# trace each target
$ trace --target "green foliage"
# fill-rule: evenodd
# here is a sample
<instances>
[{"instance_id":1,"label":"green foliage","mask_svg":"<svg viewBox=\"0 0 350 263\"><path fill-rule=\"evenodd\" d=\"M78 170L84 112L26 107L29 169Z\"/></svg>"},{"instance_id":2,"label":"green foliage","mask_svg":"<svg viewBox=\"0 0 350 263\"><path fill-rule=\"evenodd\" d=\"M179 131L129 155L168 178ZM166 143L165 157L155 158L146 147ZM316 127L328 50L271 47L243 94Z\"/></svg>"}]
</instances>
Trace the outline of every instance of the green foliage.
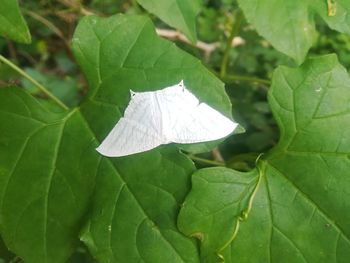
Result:
<instances>
[{"instance_id":1,"label":"green foliage","mask_svg":"<svg viewBox=\"0 0 350 263\"><path fill-rule=\"evenodd\" d=\"M186 35L192 42L196 42L197 39L196 34L196 17L200 10L201 6L201 0L182 1L184 0L164 0L160 1L156 0L137 0L137 2L150 12L154 14L171 26L183 31Z\"/></svg>"},{"instance_id":2,"label":"green foliage","mask_svg":"<svg viewBox=\"0 0 350 263\"><path fill-rule=\"evenodd\" d=\"M193 169L189 161L179 154L174 153L164 153L154 150L149 153L115 160L114 167L108 164L100 181L96 182L96 188L100 190L95 193L92 217L82 237L95 256L102 262L119 261L128 258L135 262L142 258L152 262L159 262L162 258L167 262L178 262L182 257L187 262L195 262L196 250L192 243L179 234L175 226L177 206L187 193L189 175ZM229 113L229 103L224 94L222 84L195 59L179 49L175 45L156 36L151 20L138 16L130 16L118 15L107 19L95 17L86 17L80 22L73 39L73 49L80 64L88 79L90 86L90 93L87 101L82 104L82 111L90 126L97 134L99 139L103 139L124 111L129 99L129 90L140 91L161 88L182 79L191 84L196 94L205 94L201 99ZM206 94L202 91L210 86L211 92ZM161 201L156 208L154 204L160 197ZM120 215L117 210L130 212ZM153 240L151 244L147 244L147 240ZM90 49L91 45L98 48Z\"/></svg>"},{"instance_id":3,"label":"green foliage","mask_svg":"<svg viewBox=\"0 0 350 263\"><path fill-rule=\"evenodd\" d=\"M206 86L213 90L202 99L228 113L229 103L224 94L221 82L212 75L194 58L188 55L169 42L156 36L152 23L146 17L118 15L107 19L88 16L82 20L75 33L73 47L78 61L85 72L91 87L90 92L82 106L66 113L56 114L48 111L27 94L19 90L1 89L0 99L6 103L1 105L0 118L7 128L1 129L2 147L0 151L4 161L1 189L2 211L1 231L9 248L28 262L61 262L68 257L78 236L78 226L86 210L88 197L92 195L94 187L101 190L95 192L93 196L94 202L88 226L82 237L95 256L102 261L122 260L130 253L134 254L137 262L137 250L144 257L159 261L163 257L175 260L182 258L195 259L197 251L193 243L180 234L175 227L177 206L188 191L188 178L193 169L191 162L173 149L169 152L156 150L130 158L126 158L115 163L101 157L95 150L97 138L102 139L120 116L126 106L129 95L129 87L139 91L159 86L168 85L179 78L191 83L198 92ZM153 255L152 248L143 247L149 238L154 239L154 246L163 246L159 253ZM154 202L161 196L163 204L155 211ZM118 209L131 211L124 214L125 219L120 218L121 214L113 212ZM126 255L119 253L120 244L125 250ZM202 85L194 84L197 78L202 79ZM31 187L22 182L29 179ZM27 172L37 175L27 178ZM106 244L107 239L114 244L110 249L111 244ZM23 195L16 195L16 189L20 191ZM165 75L169 76L167 80L160 78ZM152 46L154 53L147 52ZM104 201L106 197L110 200L109 204ZM35 234L35 241L29 238ZM143 166L149 166L148 172ZM11 151L6 150L11 144ZM156 223L158 230L153 230ZM22 133L15 132L20 128ZM142 244L134 243L135 239ZM90 49L95 45L98 49ZM115 49L116 43L120 47ZM23 186L26 190L19 190ZM25 198L28 194L31 198Z\"/></svg>"},{"instance_id":4,"label":"green foliage","mask_svg":"<svg viewBox=\"0 0 350 263\"><path fill-rule=\"evenodd\" d=\"M304 1L296 1L292 0L280 1L275 1L272 5L270 0L257 1L255 0L238 0L239 4L247 18L256 28L259 33L269 41L275 48L296 60L298 64L302 63L309 49L315 41L316 32L315 27L314 15L317 14L333 29L349 34L350 19L348 15L350 8L350 2L346 0L328 1L316 1L312 0Z\"/></svg>"},{"instance_id":5,"label":"green foliage","mask_svg":"<svg viewBox=\"0 0 350 263\"><path fill-rule=\"evenodd\" d=\"M236 239L226 251L227 262L241 262L278 261L283 257L288 257L290 262L346 262L350 255L350 220L349 215L350 203L347 195L350 190L349 168L350 140L348 130L350 126L349 110L350 88L350 79L344 68L340 66L335 56L331 55L309 60L299 68L295 69L280 67L275 72L271 89L269 93L269 101L281 130L281 138L278 146L261 160L261 171L264 175L247 221L242 224ZM254 247L254 253L250 253L252 247Z\"/></svg>"},{"instance_id":6,"label":"green foliage","mask_svg":"<svg viewBox=\"0 0 350 263\"><path fill-rule=\"evenodd\" d=\"M2 122L0 137L1 141L0 147L1 165L0 198L1 215L0 228L2 236L8 247L27 262L64 262L72 252L78 240L78 235L82 218L87 210L89 198L92 192L100 159L94 148L97 144L81 113L76 109L66 113L56 114L48 111L32 97L23 91L11 87L0 90L0 98L2 102L0 108L0 118Z\"/></svg>"},{"instance_id":7,"label":"green foliage","mask_svg":"<svg viewBox=\"0 0 350 263\"><path fill-rule=\"evenodd\" d=\"M249 212L254 191L258 183L258 176L255 169L252 173L241 173L230 169L222 168L210 168L206 169L201 169L192 175L192 189L190 193L183 204L179 215L178 224L180 230L187 235L198 238L201 242L201 262L215 262L219 260L218 253L230 243L239 228L239 221L244 219Z\"/></svg>"},{"instance_id":8,"label":"green foliage","mask_svg":"<svg viewBox=\"0 0 350 263\"><path fill-rule=\"evenodd\" d=\"M30 43L31 37L29 30L20 12L17 0L2 0L1 4L0 13L0 35L7 37L19 42L24 43Z\"/></svg>"},{"instance_id":9,"label":"green foliage","mask_svg":"<svg viewBox=\"0 0 350 263\"><path fill-rule=\"evenodd\" d=\"M136 156L111 161L103 160L100 166L100 173L96 181L96 190L93 197L93 205L89 221L82 233L81 239L89 248L93 256L100 262L122 262L126 260L133 262L138 262L142 260L149 262L198 262L198 252L194 242L181 234L176 227L176 218L180 204L189 189L189 180L194 168L191 162L174 149L160 149Z\"/></svg>"},{"instance_id":10,"label":"green foliage","mask_svg":"<svg viewBox=\"0 0 350 263\"><path fill-rule=\"evenodd\" d=\"M129 100L130 89L137 91L157 89L168 86L183 79L191 90L203 101L224 113L230 116L230 102L224 91L223 83L216 78L196 59L183 52L170 42L161 39L156 35L151 21L138 16L120 16L107 19L101 19L97 17L89 17L82 20L77 28L73 41L73 48L78 61L89 82L89 97L93 102L87 111L91 114L91 118L96 118L99 112L104 115L111 110L119 115L109 115L110 121L102 120L95 127L102 135L100 139L104 138L116 122L116 116L120 117L120 113L123 112ZM183 146L183 148L197 150L211 148L212 143L190 147ZM91 45L98 48L90 49ZM116 105L114 110L111 105Z\"/></svg>"},{"instance_id":11,"label":"green foliage","mask_svg":"<svg viewBox=\"0 0 350 263\"><path fill-rule=\"evenodd\" d=\"M275 71L269 95L269 102L280 127L281 133L279 144L259 160L257 169L245 175L229 170L201 170L193 175L193 189L186 199L179 218L179 227L187 234L198 238L202 241L201 254L205 256L203 261L211 258L206 254L215 252L227 262L241 262L278 261L281 257L290 256L294 262L346 262L350 254L350 214L344 212L350 210L350 203L346 197L350 189L349 168L350 137L346 132L350 126L349 110L350 90L350 79L346 71L338 62L334 54L309 60L299 68L280 67ZM245 220L238 229L238 219ZM339 127L338 133L333 131ZM221 251L227 246L226 252ZM255 248L252 255L251 247Z\"/></svg>"},{"instance_id":12,"label":"green foliage","mask_svg":"<svg viewBox=\"0 0 350 263\"><path fill-rule=\"evenodd\" d=\"M58 98L66 103L70 107L78 105L78 95L77 97L78 84L76 80L67 76L63 79L61 79L56 76L52 74L44 74L37 70L32 68L26 69L26 73L41 83L45 86ZM24 88L28 90L30 94L34 95L38 95L42 92L35 85L25 78L23 76L21 80Z\"/></svg>"},{"instance_id":13,"label":"green foliage","mask_svg":"<svg viewBox=\"0 0 350 263\"><path fill-rule=\"evenodd\" d=\"M178 0L157 1L145 0L40 1L30 0L20 2L32 35L32 44L24 45L10 40L29 43L30 35L16 1L5 0L0 10L0 34L7 39L0 39L0 196L0 262L59 263L134 262L250 262L321 262L346 263L350 257L350 202L347 196L350 192L350 148L349 127L350 77L335 55L323 55L335 51L344 66L350 68L349 5L347 0L311 1L242 1L228 0L184 1ZM157 90L182 80L199 99L239 122L245 129L245 133L233 134L224 140L192 145L164 145L147 152L119 158L106 158L94 150L122 115L130 99L129 90L140 91ZM158 37L155 28L163 28L173 42ZM170 29L163 22L185 34ZM224 166L203 169L207 166Z\"/></svg>"}]
</instances>

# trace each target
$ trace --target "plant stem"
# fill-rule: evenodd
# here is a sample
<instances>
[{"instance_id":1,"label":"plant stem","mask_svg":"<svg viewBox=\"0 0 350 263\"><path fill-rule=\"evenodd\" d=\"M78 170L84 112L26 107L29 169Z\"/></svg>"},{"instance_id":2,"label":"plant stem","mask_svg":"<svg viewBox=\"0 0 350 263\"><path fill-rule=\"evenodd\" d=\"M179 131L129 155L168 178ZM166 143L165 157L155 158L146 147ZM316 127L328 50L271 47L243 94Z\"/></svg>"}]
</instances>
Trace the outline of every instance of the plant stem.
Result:
<instances>
[{"instance_id":1,"label":"plant stem","mask_svg":"<svg viewBox=\"0 0 350 263\"><path fill-rule=\"evenodd\" d=\"M143 13L142 9L136 0L131 0L131 3L135 9L137 13L138 14L142 14Z\"/></svg>"},{"instance_id":2,"label":"plant stem","mask_svg":"<svg viewBox=\"0 0 350 263\"><path fill-rule=\"evenodd\" d=\"M250 76L246 76L232 75L226 75L224 78L224 79L226 82L231 81L237 81L254 82L269 85L271 84L271 81L266 79L259 78Z\"/></svg>"},{"instance_id":3,"label":"plant stem","mask_svg":"<svg viewBox=\"0 0 350 263\"><path fill-rule=\"evenodd\" d=\"M54 101L61 107L65 110L66 110L70 109L61 101L56 97L49 91L43 86L34 79L29 75L25 72L10 61L1 55L0 56L0 62L3 62L21 75L27 79L36 86L44 93L50 98Z\"/></svg>"},{"instance_id":4,"label":"plant stem","mask_svg":"<svg viewBox=\"0 0 350 263\"><path fill-rule=\"evenodd\" d=\"M200 162L206 164L217 166L225 166L225 163L217 161L210 160L202 158L192 155L188 155L188 157L194 161Z\"/></svg>"},{"instance_id":5,"label":"plant stem","mask_svg":"<svg viewBox=\"0 0 350 263\"><path fill-rule=\"evenodd\" d=\"M62 40L68 55L71 58L73 58L72 52L71 51L69 42L67 40L64 35L62 31L46 18L36 13L29 10L23 9L22 8L22 12L26 14L44 25L55 34Z\"/></svg>"},{"instance_id":6,"label":"plant stem","mask_svg":"<svg viewBox=\"0 0 350 263\"><path fill-rule=\"evenodd\" d=\"M239 10L238 10L235 16L231 31L231 32L227 40L223 58L222 61L220 71L220 77L223 78L226 76L227 69L229 56L229 52L231 48L234 37L238 34L240 27L241 22L243 17L242 12Z\"/></svg>"},{"instance_id":7,"label":"plant stem","mask_svg":"<svg viewBox=\"0 0 350 263\"><path fill-rule=\"evenodd\" d=\"M44 17L36 13L29 10L23 9L22 8L22 12L28 15L34 19L38 21L43 24L60 38L65 42L67 42L62 31L58 28L51 22Z\"/></svg>"}]
</instances>

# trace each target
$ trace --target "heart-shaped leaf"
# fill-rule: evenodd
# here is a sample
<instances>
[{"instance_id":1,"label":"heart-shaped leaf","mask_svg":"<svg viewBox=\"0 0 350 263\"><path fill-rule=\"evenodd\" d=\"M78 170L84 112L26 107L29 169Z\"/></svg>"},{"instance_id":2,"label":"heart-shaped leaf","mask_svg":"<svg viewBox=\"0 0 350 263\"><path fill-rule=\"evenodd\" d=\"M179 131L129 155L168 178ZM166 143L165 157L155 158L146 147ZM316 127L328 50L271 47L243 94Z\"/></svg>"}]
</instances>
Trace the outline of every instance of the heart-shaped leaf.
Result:
<instances>
[{"instance_id":1,"label":"heart-shaped leaf","mask_svg":"<svg viewBox=\"0 0 350 263\"><path fill-rule=\"evenodd\" d=\"M141 91L159 89L183 79L187 86L203 100L227 112L230 104L223 90L222 84L195 59L179 49L172 43L161 39L155 34L154 27L147 18L135 16L131 17L118 15L108 19L102 19L95 17L86 17L80 23L74 36L74 50L79 63L87 76L91 87L91 94L82 107L82 111L90 126L101 139L109 132L123 112L129 99L130 90ZM103 262L112 260L118 262L132 256L136 261L143 259L153 262L160 258L167 262L194 262L198 260L195 246L178 233L175 226L177 206L183 199L187 191L189 175L193 168L182 156L174 153L159 155L159 151L152 151L154 155L136 155L137 157L116 158L113 162L115 168L109 164L108 169L116 169L122 178L118 179L113 173L97 183L95 196L92 217L82 237L94 255ZM154 165L160 169L155 171Z\"/></svg>"},{"instance_id":2,"label":"heart-shaped leaf","mask_svg":"<svg viewBox=\"0 0 350 263\"><path fill-rule=\"evenodd\" d=\"M124 111L130 99L130 90L137 91L157 90L178 83L183 79L186 87L190 90L202 101L228 116L231 116L231 104L225 92L223 83L207 70L197 59L178 49L174 43L161 39L156 35L153 24L149 20L139 16L128 16L118 15L112 18L102 19L95 17L89 17L82 20L76 30L73 40L73 48L78 61L89 81L90 93L88 97L88 106L83 105L82 107L87 119L91 119L92 126L101 141L114 126ZM208 150L207 144L195 145L202 151ZM190 147L182 147L186 149L194 149ZM213 143L208 144L213 147Z\"/></svg>"},{"instance_id":3,"label":"heart-shaped leaf","mask_svg":"<svg viewBox=\"0 0 350 263\"><path fill-rule=\"evenodd\" d=\"M245 206L233 206L232 210L221 216L212 213L221 207L226 195L217 194L230 187L234 189L244 176L235 179L235 172L218 174L213 173L210 182L221 181L219 185L211 186L195 174L193 178L193 188L185 202L186 206L181 210L179 220L181 229L190 236L201 232L202 242L202 255L215 251L227 262L279 262L287 258L289 262L308 262L312 263L325 262L334 263L347 262L350 257L350 200L348 196L350 192L350 112L350 79L346 71L338 62L335 55L311 59L298 68L280 67L275 71L271 88L269 92L269 102L281 130L281 137L278 145L259 160L257 169L246 176L259 172L259 183L256 189L256 195L251 193L251 184L241 186L240 190L233 190L226 196L233 199L240 193L244 193L239 200L248 200L252 204L248 219L242 223L232 244L222 251L229 243L233 228L237 223L237 218ZM225 228L228 232L217 236ZM210 243L209 248L204 242ZM223 176L230 176L223 180ZM180 216L187 216L183 220ZM224 221L231 218L231 222ZM194 222L189 221L192 217Z\"/></svg>"},{"instance_id":4,"label":"heart-shaped leaf","mask_svg":"<svg viewBox=\"0 0 350 263\"><path fill-rule=\"evenodd\" d=\"M280 127L281 135L279 145L264 158L262 173L264 174L261 186L254 200L252 210L246 223L242 224L236 240L232 243L230 256L233 262L279 261L282 256L290 258L290 262L346 262L350 256L350 200L347 196L350 192L350 132L350 79L346 71L338 62L336 56L330 55L309 60L299 68L295 69L281 67L274 72L273 82L269 95L269 102ZM255 247L253 255L247 253L251 247Z\"/></svg>"},{"instance_id":5,"label":"heart-shaped leaf","mask_svg":"<svg viewBox=\"0 0 350 263\"><path fill-rule=\"evenodd\" d=\"M26 262L64 262L74 250L79 237L77 233L82 232L82 239L96 258L103 262L129 262L142 260L152 262L198 262L199 257L196 244L181 234L176 227L176 216L180 205L189 188L189 176L194 170L193 163L173 146L164 146L145 153L127 157L113 159L100 156L95 148L119 119L130 97L129 89L142 91L161 88L183 79L187 85L202 100L230 115L230 103L224 92L223 84L205 69L198 60L177 48L174 44L158 37L150 20L146 17L117 15L109 18L85 17L80 23L74 37L74 53L89 82L89 94L81 106L72 110L60 113L52 113L42 106L38 101L22 90L10 88L0 90L0 175L0 231L6 245Z\"/></svg>"}]
</instances>

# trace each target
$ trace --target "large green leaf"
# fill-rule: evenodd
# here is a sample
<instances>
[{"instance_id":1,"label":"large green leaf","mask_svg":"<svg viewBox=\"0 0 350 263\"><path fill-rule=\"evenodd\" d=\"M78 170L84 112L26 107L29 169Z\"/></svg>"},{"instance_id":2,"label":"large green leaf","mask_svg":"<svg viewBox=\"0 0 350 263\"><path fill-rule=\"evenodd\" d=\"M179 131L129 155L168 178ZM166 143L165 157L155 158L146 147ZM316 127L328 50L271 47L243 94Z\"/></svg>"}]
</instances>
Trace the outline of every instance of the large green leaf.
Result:
<instances>
[{"instance_id":1,"label":"large green leaf","mask_svg":"<svg viewBox=\"0 0 350 263\"><path fill-rule=\"evenodd\" d=\"M20 12L17 0L2 0L0 10L0 34L21 43L31 43L31 36L28 28Z\"/></svg>"},{"instance_id":2,"label":"large green leaf","mask_svg":"<svg viewBox=\"0 0 350 263\"><path fill-rule=\"evenodd\" d=\"M129 100L130 90L136 91L155 90L178 83L182 78L186 86L196 94L200 100L205 102L227 115L231 116L231 105L229 99L224 91L224 84L205 68L200 61L177 48L174 43L161 39L156 34L153 25L149 20L141 17L130 18L126 16L118 15L117 18L105 19L100 19L96 17L89 17L89 19L83 19L77 28L73 40L73 48L79 63L88 79L90 90L89 102L88 107L82 106L88 118L92 118L91 122L95 124L96 134L101 134L100 139L104 138L114 125L123 112ZM195 148L205 150L207 144L203 144ZM101 112L105 118L102 122L97 111ZM191 150L195 147L181 147ZM209 143L210 147L214 145Z\"/></svg>"},{"instance_id":3,"label":"large green leaf","mask_svg":"<svg viewBox=\"0 0 350 263\"><path fill-rule=\"evenodd\" d=\"M175 225L178 207L187 190L189 176L194 168L190 161L173 149L157 150L139 155L112 161L102 157L95 151L96 140L84 118L78 109L59 115L48 112L29 95L17 89L1 89L0 94L1 101L6 101L0 107L0 118L3 124L0 135L1 172L0 176L1 210L0 224L2 235L8 247L27 262L65 262L76 244L82 223L82 217L86 212L89 198L95 188L92 216L88 229L83 238L96 257L102 262L119 262L127 259L131 262L138 262L140 258L152 262L157 259L170 257L176 262L192 262L196 262L197 254L196 246L177 231Z\"/></svg>"},{"instance_id":4,"label":"large green leaf","mask_svg":"<svg viewBox=\"0 0 350 263\"><path fill-rule=\"evenodd\" d=\"M350 16L348 15L350 11L350 1L346 0L273 0L238 0L239 4L243 11L249 22L253 24L257 31L270 42L275 48L293 58L299 63L303 61L309 49L312 45L315 39L316 34L314 18L315 14L319 15L331 28L342 32L350 34Z\"/></svg>"},{"instance_id":5,"label":"large green leaf","mask_svg":"<svg viewBox=\"0 0 350 263\"><path fill-rule=\"evenodd\" d=\"M162 262L198 262L197 249L195 244L178 232L175 223L180 203L189 189L189 177L194 168L190 160L173 150L162 149L135 156L116 159L112 162L106 159L102 162L100 168L104 173L97 178L91 218L83 232L82 239L89 248L92 254L101 262Z\"/></svg>"},{"instance_id":6,"label":"large green leaf","mask_svg":"<svg viewBox=\"0 0 350 263\"><path fill-rule=\"evenodd\" d=\"M274 72L273 82L269 95L269 101L281 131L281 138L278 146L269 153L262 162L263 181L255 198L249 219L242 224L236 239L227 254L232 259L227 262L280 262L281 258L288 258L288 262L347 262L350 257L350 191L350 115L350 79L345 69L339 65L335 56L332 55L309 60L298 69L281 67ZM254 253L249 253L254 246Z\"/></svg>"},{"instance_id":7,"label":"large green leaf","mask_svg":"<svg viewBox=\"0 0 350 263\"><path fill-rule=\"evenodd\" d=\"M95 17L86 17L80 23L74 36L74 52L89 81L91 94L82 107L82 112L92 128L101 140L107 134L124 111L129 99L130 90L139 91L158 89L177 82L181 79L203 100L229 114L230 104L223 90L223 85L194 58L179 49L172 43L161 39L156 35L152 23L144 17L130 17L119 15L108 19L102 19ZM181 155L161 153L156 150L153 155L136 157L118 158L113 161L114 167L109 163L105 169L115 170L120 176L119 180L113 173L97 182L92 217L82 236L82 240L88 245L92 253L102 262L119 262L126 258L130 258L132 262L142 259L149 262L157 262L161 259L165 262L198 262L197 252L194 246L176 231L175 223L178 206L187 192L189 175L193 168ZM158 172L153 166L159 167Z\"/></svg>"},{"instance_id":8,"label":"large green leaf","mask_svg":"<svg viewBox=\"0 0 350 263\"><path fill-rule=\"evenodd\" d=\"M225 168L211 168L199 170L192 175L192 190L184 203L180 212L178 221L179 229L188 236L193 236L197 238L201 241L201 262L219 262L221 250L231 242L239 228L239 222L244 219L250 208L251 201L254 196L254 191L258 185L259 177L256 170L249 173L243 173Z\"/></svg>"},{"instance_id":9,"label":"large green leaf","mask_svg":"<svg viewBox=\"0 0 350 263\"><path fill-rule=\"evenodd\" d=\"M58 114L51 113L44 108L33 98L19 89L13 88L0 89L0 117L1 123L0 138L0 228L2 236L8 247L27 262L63 262L73 250L75 244L78 240L77 234L80 228L82 216L86 211L89 197L93 189L95 177L100 159L93 148L97 145L92 134L78 110L74 110L68 113Z\"/></svg>"},{"instance_id":10,"label":"large green leaf","mask_svg":"<svg viewBox=\"0 0 350 263\"><path fill-rule=\"evenodd\" d=\"M346 71L338 62L336 56L330 55L309 60L299 68L280 67L275 71L269 95L270 104L281 131L281 137L278 145L259 161L256 170L245 175L235 172L202 170L193 175L193 188L186 200L179 217L179 227L188 235L193 235L202 239L201 254L207 255L215 251L227 262L279 262L284 261L300 263L337 262L348 262L350 254L350 174L350 79ZM228 241L233 238L234 228L240 216L240 211L248 211L248 219L240 224L236 237L230 247ZM220 210L226 203L232 205L226 210ZM207 256L208 263L218 261ZM254 179L254 173L259 173L259 180ZM255 181L256 192L251 193ZM252 202L251 211L249 204L247 209L247 202ZM242 177L247 183L242 185Z\"/></svg>"},{"instance_id":11,"label":"large green leaf","mask_svg":"<svg viewBox=\"0 0 350 263\"><path fill-rule=\"evenodd\" d=\"M196 42L196 18L201 8L201 0L193 0L189 1L179 0L137 0L137 2L150 12L157 16L166 23L173 27L178 29L185 33L188 38L193 42Z\"/></svg>"},{"instance_id":12,"label":"large green leaf","mask_svg":"<svg viewBox=\"0 0 350 263\"><path fill-rule=\"evenodd\" d=\"M125 108L130 96L129 89L141 91L160 88L184 80L197 96L211 105L229 115L230 103L224 92L223 84L205 69L198 60L180 50L173 44L157 36L150 20L146 17L117 15L110 18L85 17L80 23L74 37L74 53L88 80L90 87L89 94L81 107L59 114L50 112L23 90L8 88L0 90L0 222L0 231L6 245L26 262L65 262L75 247L81 227L85 225L81 238L87 245L94 256L102 262L138 262L142 260L148 262L197 262L199 257L195 243L178 232L176 226L176 215L189 186L190 175L194 170L193 163L173 146L164 146L145 153L116 159L101 157L94 149L118 120Z\"/></svg>"}]
</instances>

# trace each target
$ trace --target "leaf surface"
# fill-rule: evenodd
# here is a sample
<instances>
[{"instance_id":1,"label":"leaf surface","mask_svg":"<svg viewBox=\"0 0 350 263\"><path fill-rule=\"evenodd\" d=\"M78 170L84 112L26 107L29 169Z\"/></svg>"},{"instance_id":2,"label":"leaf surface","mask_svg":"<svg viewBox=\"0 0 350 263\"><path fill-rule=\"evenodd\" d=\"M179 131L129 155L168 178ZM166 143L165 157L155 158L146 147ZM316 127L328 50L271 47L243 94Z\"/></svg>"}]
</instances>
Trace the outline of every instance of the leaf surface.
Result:
<instances>
[{"instance_id":1,"label":"leaf surface","mask_svg":"<svg viewBox=\"0 0 350 263\"><path fill-rule=\"evenodd\" d=\"M194 44L197 38L196 35L196 18L201 8L201 0L182 1L184 0L161 0L163 1L155 0L137 0L138 3L147 10L157 16L166 23L171 26L182 31Z\"/></svg>"},{"instance_id":2,"label":"leaf surface","mask_svg":"<svg viewBox=\"0 0 350 263\"><path fill-rule=\"evenodd\" d=\"M199 238L201 242L201 254L203 262L218 262L217 255L227 262L280 262L282 258L288 258L288 262L303 263L327 262L332 263L347 262L350 257L350 202L348 196L350 192L350 90L350 79L345 69L339 64L335 54L307 60L300 68L280 67L274 72L272 86L269 92L269 102L281 131L281 137L277 146L259 160L257 167L251 172L246 174L224 169L196 171L192 179L193 185L190 193L187 197L178 219L180 229L187 235ZM237 224L239 219L245 219L243 223Z\"/></svg>"},{"instance_id":3,"label":"leaf surface","mask_svg":"<svg viewBox=\"0 0 350 263\"><path fill-rule=\"evenodd\" d=\"M82 240L88 245L93 254L102 262L117 262L129 257L136 261L143 259L147 262L157 262L160 258L167 262L198 262L197 247L176 230L176 217L179 206L188 190L189 184L189 177L194 168L181 154L153 151L148 154L113 159L113 165L109 164L106 168L120 175L116 177L113 173L97 182L92 217L82 236ZM178 82L182 79L191 90L203 100L229 114L230 104L224 92L222 84L199 63L199 61L180 50L172 43L161 39L156 35L152 23L144 17L130 17L119 15L108 19L100 19L96 17L86 17L80 23L74 36L74 52L89 81L91 93L88 99L82 106L82 111L95 133L100 135L100 140L105 137L121 116L130 98L130 90L137 91L156 90ZM104 116L103 122L99 116ZM170 146L165 146L160 149L165 149ZM90 49L93 45L97 49Z\"/></svg>"},{"instance_id":4,"label":"leaf surface","mask_svg":"<svg viewBox=\"0 0 350 263\"><path fill-rule=\"evenodd\" d=\"M350 8L350 2L346 0L329 1L311 0L302 1L288 0L281 1L277 0L273 1L269 0L238 0L239 4L248 20L264 38L265 38L278 50L293 58L300 64L304 61L306 55L309 49L315 40L316 34L314 16L318 15L327 23L329 27L340 32L350 34L350 18L349 14Z\"/></svg>"},{"instance_id":5,"label":"leaf surface","mask_svg":"<svg viewBox=\"0 0 350 263\"><path fill-rule=\"evenodd\" d=\"M142 17L118 15L109 19L101 19L94 17L81 20L73 39L73 46L76 57L88 80L90 88L90 93L88 97L89 107L82 106L87 118L94 118L90 121L97 125L91 126L96 129L96 134L101 134L100 140L104 139L123 113L130 99L130 90L137 91L145 91L158 90L178 83L183 79L187 88L195 94L201 102L206 103L227 116L231 116L231 104L224 88L224 84L205 68L200 61L178 48L174 43L161 39L156 35L153 24L149 20ZM181 148L188 149L198 148L208 151L207 144L213 147L215 143L203 143L205 144L186 145ZM96 118L98 110L108 121Z\"/></svg>"},{"instance_id":6,"label":"leaf surface","mask_svg":"<svg viewBox=\"0 0 350 263\"><path fill-rule=\"evenodd\" d=\"M25 43L31 43L31 36L29 30L25 21L20 11L17 0L1 0L0 17L0 34L13 40L18 42Z\"/></svg>"},{"instance_id":7,"label":"leaf surface","mask_svg":"<svg viewBox=\"0 0 350 263\"><path fill-rule=\"evenodd\" d=\"M192 190L186 199L181 209L178 220L178 225L180 230L187 235L198 238L201 242L201 262L219 262L221 250L231 242L239 228L239 221L244 220L245 214L249 212L250 201L258 184L259 177L256 169L250 173L243 173L225 168L211 168L207 169L202 169L193 174L192 179Z\"/></svg>"},{"instance_id":8,"label":"leaf surface","mask_svg":"<svg viewBox=\"0 0 350 263\"><path fill-rule=\"evenodd\" d=\"M55 114L48 111L30 95L16 88L0 89L0 117L2 125L0 131L0 158L1 162L0 179L0 229L2 236L8 247L27 262L64 262L73 250L78 239L77 234L80 228L82 216L86 212L89 198L92 192L100 158L93 149L97 144L85 121L77 109L73 110L68 113Z\"/></svg>"},{"instance_id":9,"label":"leaf surface","mask_svg":"<svg viewBox=\"0 0 350 263\"><path fill-rule=\"evenodd\" d=\"M27 263L65 262L75 248L81 232L81 238L100 262L161 262L198 262L199 258L196 244L178 231L176 227L176 217L181 203L189 188L190 175L194 170L193 163L173 146L164 146L144 153L122 158L104 158L94 149L120 118L130 98L129 90L142 91L162 88L183 79L198 97L225 113L230 115L230 103L224 92L223 84L205 69L198 60L180 50L173 44L158 37L150 20L146 17L117 15L109 18L86 17L80 22L73 40L75 55L89 82L89 94L80 107L61 113L50 112L39 102L23 90L12 88L0 89L0 173L0 232L7 246Z\"/></svg>"},{"instance_id":10,"label":"leaf surface","mask_svg":"<svg viewBox=\"0 0 350 263\"><path fill-rule=\"evenodd\" d=\"M269 102L280 127L281 135L279 144L261 162L262 181L253 203L252 209L247 221L241 224L237 237L225 252L226 262L278 262L283 258L288 258L288 262L338 262L347 262L350 256L350 202L348 196L350 192L350 133L350 79L346 71L338 62L335 55L330 55L308 60L299 68L291 68L281 67L274 72L272 87L269 92ZM253 246L255 253L250 253Z\"/></svg>"}]
</instances>

